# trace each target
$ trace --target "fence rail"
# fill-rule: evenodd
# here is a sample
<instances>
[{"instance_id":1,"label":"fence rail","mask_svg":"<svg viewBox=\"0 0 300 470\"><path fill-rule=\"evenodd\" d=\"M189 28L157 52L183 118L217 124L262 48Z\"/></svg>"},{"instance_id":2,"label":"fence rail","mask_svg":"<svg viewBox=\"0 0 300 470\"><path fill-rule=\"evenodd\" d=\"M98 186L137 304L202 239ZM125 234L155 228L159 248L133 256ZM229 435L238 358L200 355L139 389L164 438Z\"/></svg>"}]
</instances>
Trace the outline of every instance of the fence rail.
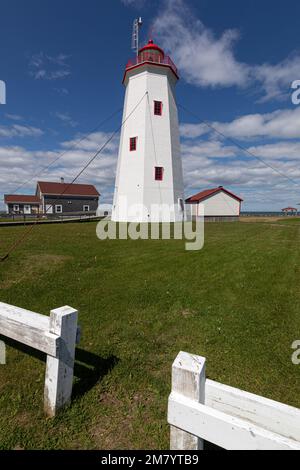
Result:
<instances>
[{"instance_id":1,"label":"fence rail","mask_svg":"<svg viewBox=\"0 0 300 470\"><path fill-rule=\"evenodd\" d=\"M205 358L186 353L180 352L173 364L172 371L172 391L169 398L168 411L168 421L171 426L171 450L203 450L204 441L208 441L223 448L230 450L300 450L300 410L278 402L206 379L205 374Z\"/></svg>"},{"instance_id":2,"label":"fence rail","mask_svg":"<svg viewBox=\"0 0 300 470\"><path fill-rule=\"evenodd\" d=\"M49 416L55 416L60 409L70 403L73 383L73 373L75 357L75 345L79 342L80 330L77 326L78 312L71 307L67 306L50 311L50 317L0 302L0 335L14 340L42 352L46 353L47 357L44 394L44 405L45 413ZM2 357L6 355L3 351L3 342L1 343L2 353Z\"/></svg>"}]
</instances>

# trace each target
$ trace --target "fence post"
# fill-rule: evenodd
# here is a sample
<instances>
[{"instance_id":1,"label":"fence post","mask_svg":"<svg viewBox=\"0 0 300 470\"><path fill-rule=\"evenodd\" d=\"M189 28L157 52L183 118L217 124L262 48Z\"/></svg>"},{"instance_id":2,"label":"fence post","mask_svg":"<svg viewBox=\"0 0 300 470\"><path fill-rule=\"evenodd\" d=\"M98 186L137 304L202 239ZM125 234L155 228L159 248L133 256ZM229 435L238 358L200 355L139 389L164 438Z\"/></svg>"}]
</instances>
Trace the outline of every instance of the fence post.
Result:
<instances>
[{"instance_id":1,"label":"fence post","mask_svg":"<svg viewBox=\"0 0 300 470\"><path fill-rule=\"evenodd\" d=\"M176 358L172 366L172 392L180 394L190 399L203 404L205 403L205 365L206 361L204 357L189 354L181 351ZM170 450L203 450L203 440L178 428L171 426L170 429Z\"/></svg>"},{"instance_id":2,"label":"fence post","mask_svg":"<svg viewBox=\"0 0 300 470\"><path fill-rule=\"evenodd\" d=\"M67 306L50 311L50 332L61 337L60 350L58 359L47 355L46 374L44 396L44 409L46 414L51 417L55 416L59 409L69 404L71 400L75 354L77 327L78 312L70 307Z\"/></svg>"}]
</instances>

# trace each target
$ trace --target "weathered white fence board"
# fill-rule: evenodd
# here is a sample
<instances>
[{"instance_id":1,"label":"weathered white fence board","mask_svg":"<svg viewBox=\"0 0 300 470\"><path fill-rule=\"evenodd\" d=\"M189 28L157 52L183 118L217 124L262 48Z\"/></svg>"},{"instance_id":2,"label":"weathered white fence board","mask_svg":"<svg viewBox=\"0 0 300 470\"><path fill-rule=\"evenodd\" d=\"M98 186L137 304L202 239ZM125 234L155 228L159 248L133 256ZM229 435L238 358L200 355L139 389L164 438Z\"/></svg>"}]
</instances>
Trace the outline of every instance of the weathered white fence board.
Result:
<instances>
[{"instance_id":1,"label":"weathered white fence board","mask_svg":"<svg viewBox=\"0 0 300 470\"><path fill-rule=\"evenodd\" d=\"M195 402L204 403L205 397L205 359L198 356L194 356L186 353L183 353L175 359L172 368L172 391L180 394L195 401ZM198 437L193 435L178 428L172 425L170 430L171 436L171 449L183 448L186 450L203 450L203 440Z\"/></svg>"},{"instance_id":2,"label":"weathered white fence board","mask_svg":"<svg viewBox=\"0 0 300 470\"><path fill-rule=\"evenodd\" d=\"M50 316L50 332L58 336L61 341L61 345L59 357L55 357L47 356L46 375L44 397L44 407L46 415L54 416L59 409L70 403L71 399L73 380L73 373L75 357L75 352L77 329L77 320L78 312L70 307L63 307L63 308L52 310Z\"/></svg>"},{"instance_id":3,"label":"weathered white fence board","mask_svg":"<svg viewBox=\"0 0 300 470\"><path fill-rule=\"evenodd\" d=\"M30 311L6 304L0 302L0 334L1 334L21 343L55 357L58 355L59 339L57 335L50 333L50 318L44 315L37 314Z\"/></svg>"},{"instance_id":4,"label":"weathered white fence board","mask_svg":"<svg viewBox=\"0 0 300 470\"><path fill-rule=\"evenodd\" d=\"M249 421L270 431L300 442L300 410L296 408L253 394L225 385L206 379L206 395L205 404L210 407L223 412Z\"/></svg>"},{"instance_id":5,"label":"weathered white fence board","mask_svg":"<svg viewBox=\"0 0 300 470\"><path fill-rule=\"evenodd\" d=\"M300 450L300 443L271 432L246 421L216 410L205 405L200 404L181 396L182 395L172 393L169 399L169 411L168 418L169 424L185 430L193 435L198 436L205 440L213 443L228 450L262 450L266 449L273 450Z\"/></svg>"},{"instance_id":6,"label":"weathered white fence board","mask_svg":"<svg viewBox=\"0 0 300 470\"><path fill-rule=\"evenodd\" d=\"M73 381L73 373L75 357L75 347L77 342L79 342L80 330L77 326L78 312L71 307L67 306L51 311L49 317L10 305L0 302L0 334L45 353L47 354L46 377L45 381L44 404L45 411L48 416L54 416L59 409L69 404L71 397Z\"/></svg>"},{"instance_id":7,"label":"weathered white fence board","mask_svg":"<svg viewBox=\"0 0 300 470\"><path fill-rule=\"evenodd\" d=\"M168 415L168 421L171 426L171 450L186 450L186 442L189 446L189 450L199 448L195 436L229 450L268 450L300 450L300 410L256 395L209 380L205 380L205 358L194 356L182 352L177 356L172 369L172 391L169 398ZM195 383L199 383L200 376L204 384L204 390L201 394L201 399L190 394L192 376ZM190 434L194 440L173 438L174 428ZM178 374L178 363L182 369ZM176 384L181 379L181 385Z\"/></svg>"}]
</instances>

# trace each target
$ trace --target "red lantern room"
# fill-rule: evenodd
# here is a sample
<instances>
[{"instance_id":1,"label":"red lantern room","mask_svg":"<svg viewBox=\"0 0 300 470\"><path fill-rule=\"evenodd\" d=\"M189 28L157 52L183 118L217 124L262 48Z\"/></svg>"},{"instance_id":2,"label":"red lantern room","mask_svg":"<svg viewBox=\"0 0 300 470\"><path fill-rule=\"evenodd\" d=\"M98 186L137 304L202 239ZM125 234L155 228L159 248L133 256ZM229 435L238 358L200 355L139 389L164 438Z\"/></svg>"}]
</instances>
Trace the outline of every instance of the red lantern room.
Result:
<instances>
[{"instance_id":1,"label":"red lantern room","mask_svg":"<svg viewBox=\"0 0 300 470\"><path fill-rule=\"evenodd\" d=\"M150 39L147 45L146 45L140 49L138 54L139 62L143 62L148 61L158 63L164 63L164 59L165 55L163 50Z\"/></svg>"},{"instance_id":2,"label":"red lantern room","mask_svg":"<svg viewBox=\"0 0 300 470\"><path fill-rule=\"evenodd\" d=\"M152 64L156 66L162 66L170 68L174 73L178 80L178 74L177 69L175 65L169 56L165 55L163 49L158 46L151 38L147 44L143 47L139 49L138 56L133 59L129 60L126 66L123 82L124 83L127 72L132 69L139 67L145 64Z\"/></svg>"}]
</instances>

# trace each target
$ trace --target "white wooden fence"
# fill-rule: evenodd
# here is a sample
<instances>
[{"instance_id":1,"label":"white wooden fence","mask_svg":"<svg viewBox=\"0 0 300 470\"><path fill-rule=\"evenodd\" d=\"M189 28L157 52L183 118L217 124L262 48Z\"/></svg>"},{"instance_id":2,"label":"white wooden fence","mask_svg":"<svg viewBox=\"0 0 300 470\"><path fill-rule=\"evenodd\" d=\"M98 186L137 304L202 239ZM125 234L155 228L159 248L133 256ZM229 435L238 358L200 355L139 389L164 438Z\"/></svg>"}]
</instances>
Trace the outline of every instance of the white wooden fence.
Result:
<instances>
[{"instance_id":1,"label":"white wooden fence","mask_svg":"<svg viewBox=\"0 0 300 470\"><path fill-rule=\"evenodd\" d=\"M67 306L50 311L50 317L0 302L0 335L7 337L47 354L44 396L44 408L47 415L53 417L63 407L70 403L72 391L76 341L79 342L79 329L77 326L78 312L71 307Z\"/></svg>"},{"instance_id":2,"label":"white wooden fence","mask_svg":"<svg viewBox=\"0 0 300 470\"><path fill-rule=\"evenodd\" d=\"M203 441L208 441L220 447L230 450L300 450L300 410L259 396L206 379L205 374L205 358L186 353L180 352L173 364L172 371L172 391L169 398L168 411L168 421L171 426L171 450L203 450Z\"/></svg>"}]
</instances>

